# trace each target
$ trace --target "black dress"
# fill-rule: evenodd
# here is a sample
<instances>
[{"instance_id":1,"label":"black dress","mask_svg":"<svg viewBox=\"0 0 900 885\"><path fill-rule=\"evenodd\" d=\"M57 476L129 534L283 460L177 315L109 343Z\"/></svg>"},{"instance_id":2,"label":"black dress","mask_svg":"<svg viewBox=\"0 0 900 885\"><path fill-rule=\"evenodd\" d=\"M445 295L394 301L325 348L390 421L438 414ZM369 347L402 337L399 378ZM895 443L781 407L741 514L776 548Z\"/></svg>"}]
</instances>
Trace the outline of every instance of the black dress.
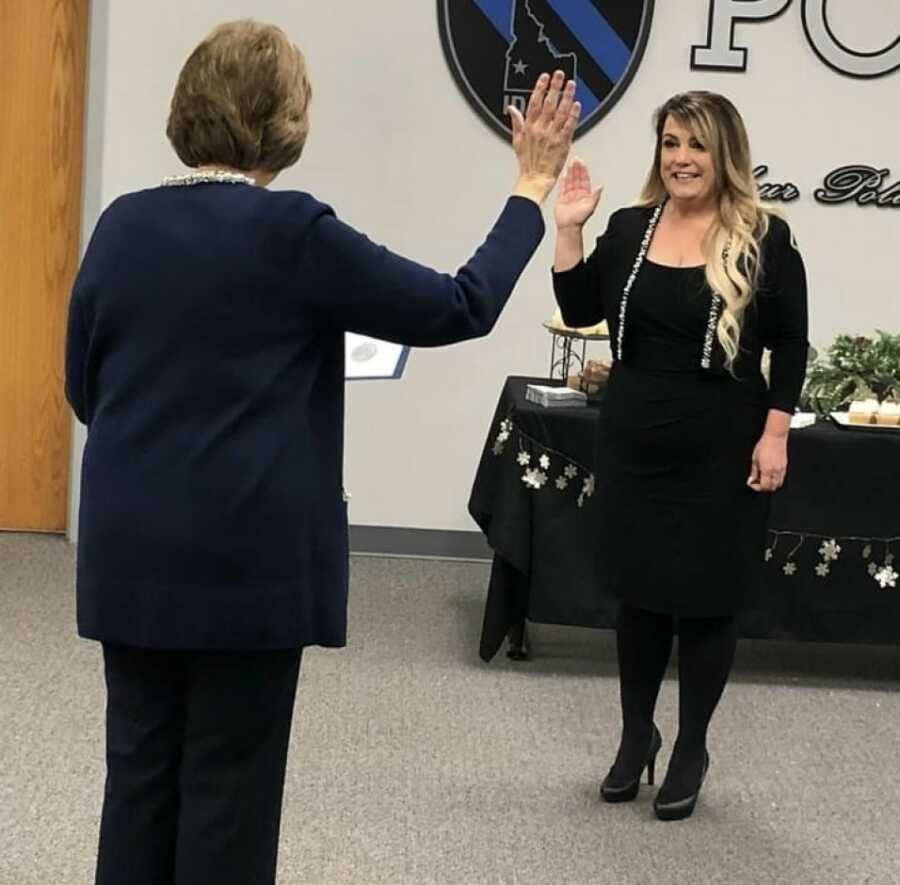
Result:
<instances>
[{"instance_id":1,"label":"black dress","mask_svg":"<svg viewBox=\"0 0 900 885\"><path fill-rule=\"evenodd\" d=\"M593 254L577 268L553 276L556 296L567 324L580 327L607 318L615 355L621 340L621 357L615 359L604 400L597 492L601 513L598 551L605 588L633 607L689 617L734 615L759 582L770 496L747 487L753 450L762 433L769 408L793 412L803 383L807 348L806 282L803 264L786 224L775 217L763 244L763 279L742 327L741 349L732 374L726 369L710 318L714 302L702 268L673 268L644 261L631 289L623 316L620 303L653 210L631 209L616 212ZM768 388L759 367L764 346L772 351L771 384Z\"/></svg>"}]
</instances>

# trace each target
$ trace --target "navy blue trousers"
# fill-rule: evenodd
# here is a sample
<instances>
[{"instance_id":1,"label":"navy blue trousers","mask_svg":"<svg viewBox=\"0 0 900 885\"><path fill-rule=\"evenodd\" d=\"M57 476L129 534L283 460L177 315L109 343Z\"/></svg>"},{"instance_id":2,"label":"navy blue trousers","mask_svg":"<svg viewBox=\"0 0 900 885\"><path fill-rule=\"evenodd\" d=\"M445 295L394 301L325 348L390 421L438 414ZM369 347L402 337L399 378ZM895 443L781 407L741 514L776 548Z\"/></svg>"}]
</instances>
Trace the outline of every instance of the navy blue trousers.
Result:
<instances>
[{"instance_id":1,"label":"navy blue trousers","mask_svg":"<svg viewBox=\"0 0 900 885\"><path fill-rule=\"evenodd\" d=\"M104 645L107 690L107 777L100 832L96 885L270 885L275 881L284 777L301 651L236 653L151 650Z\"/></svg>"}]
</instances>

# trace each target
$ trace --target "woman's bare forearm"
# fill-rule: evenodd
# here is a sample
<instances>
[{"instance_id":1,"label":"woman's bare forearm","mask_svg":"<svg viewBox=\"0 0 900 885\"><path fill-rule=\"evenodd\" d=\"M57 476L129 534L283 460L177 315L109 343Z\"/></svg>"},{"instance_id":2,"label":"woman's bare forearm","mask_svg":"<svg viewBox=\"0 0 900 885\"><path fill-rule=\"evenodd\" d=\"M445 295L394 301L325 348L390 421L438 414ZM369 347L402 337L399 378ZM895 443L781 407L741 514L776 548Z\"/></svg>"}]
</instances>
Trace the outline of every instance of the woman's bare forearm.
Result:
<instances>
[{"instance_id":1,"label":"woman's bare forearm","mask_svg":"<svg viewBox=\"0 0 900 885\"><path fill-rule=\"evenodd\" d=\"M579 225L557 229L554 263L554 270L559 273L572 269L584 260L584 254L582 229Z\"/></svg>"}]
</instances>

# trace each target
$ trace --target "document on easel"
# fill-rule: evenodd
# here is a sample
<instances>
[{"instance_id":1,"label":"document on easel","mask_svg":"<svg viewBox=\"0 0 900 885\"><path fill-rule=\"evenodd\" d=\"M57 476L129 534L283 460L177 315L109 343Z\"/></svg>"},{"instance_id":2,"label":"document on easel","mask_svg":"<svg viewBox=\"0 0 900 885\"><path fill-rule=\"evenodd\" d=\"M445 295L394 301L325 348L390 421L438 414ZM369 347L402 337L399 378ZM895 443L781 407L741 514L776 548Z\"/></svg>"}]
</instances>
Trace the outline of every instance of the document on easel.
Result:
<instances>
[{"instance_id":1,"label":"document on easel","mask_svg":"<svg viewBox=\"0 0 900 885\"><path fill-rule=\"evenodd\" d=\"M345 380L399 379L403 374L410 350L408 346L387 342L353 333L347 333L345 343Z\"/></svg>"}]
</instances>

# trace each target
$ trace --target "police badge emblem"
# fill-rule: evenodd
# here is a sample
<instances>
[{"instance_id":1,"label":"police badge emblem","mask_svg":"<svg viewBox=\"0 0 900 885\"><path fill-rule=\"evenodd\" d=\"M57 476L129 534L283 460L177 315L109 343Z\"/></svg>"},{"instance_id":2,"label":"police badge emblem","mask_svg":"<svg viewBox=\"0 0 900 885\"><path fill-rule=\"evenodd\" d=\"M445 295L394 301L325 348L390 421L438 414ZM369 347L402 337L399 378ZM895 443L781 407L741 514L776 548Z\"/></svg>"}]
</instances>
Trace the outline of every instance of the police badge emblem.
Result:
<instances>
[{"instance_id":1,"label":"police badge emblem","mask_svg":"<svg viewBox=\"0 0 900 885\"><path fill-rule=\"evenodd\" d=\"M497 132L507 138L512 133L506 109L511 104L523 111L536 80L541 73L559 69L577 82L576 99L582 103L582 115L575 137L587 131L608 113L628 87L641 62L651 25L654 0L438 0L439 27L446 59L460 89L472 107Z\"/></svg>"}]
</instances>

